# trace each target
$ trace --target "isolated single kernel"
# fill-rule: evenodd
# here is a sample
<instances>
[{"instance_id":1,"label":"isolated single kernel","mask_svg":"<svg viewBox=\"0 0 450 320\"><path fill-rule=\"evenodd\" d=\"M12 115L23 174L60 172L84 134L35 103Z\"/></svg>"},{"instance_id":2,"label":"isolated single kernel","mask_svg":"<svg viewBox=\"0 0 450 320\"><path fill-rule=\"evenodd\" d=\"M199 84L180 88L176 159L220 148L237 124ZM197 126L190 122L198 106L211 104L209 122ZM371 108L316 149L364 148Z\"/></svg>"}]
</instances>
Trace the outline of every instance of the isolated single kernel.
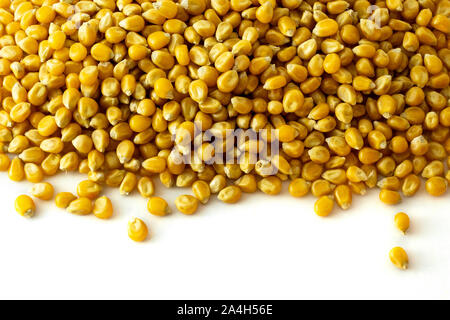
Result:
<instances>
[{"instance_id":1,"label":"isolated single kernel","mask_svg":"<svg viewBox=\"0 0 450 320\"><path fill-rule=\"evenodd\" d=\"M406 213L402 212L400 212L395 215L394 222L395 226L403 233L405 234L407 230L408 230L410 225L410 221L409 217Z\"/></svg>"},{"instance_id":2,"label":"isolated single kernel","mask_svg":"<svg viewBox=\"0 0 450 320\"><path fill-rule=\"evenodd\" d=\"M28 218L33 216L35 212L36 209L34 201L29 196L25 195L21 195L15 199L15 210L21 215Z\"/></svg>"},{"instance_id":3,"label":"isolated single kernel","mask_svg":"<svg viewBox=\"0 0 450 320\"><path fill-rule=\"evenodd\" d=\"M391 261L394 265L400 269L404 270L408 268L408 256L406 252L403 248L399 247L394 247L389 253L389 257Z\"/></svg>"},{"instance_id":4,"label":"isolated single kernel","mask_svg":"<svg viewBox=\"0 0 450 320\"><path fill-rule=\"evenodd\" d=\"M141 219L137 218L134 218L128 222L128 234L129 238L133 240L133 241L140 242L144 241L147 238L148 234L148 229L145 223Z\"/></svg>"}]
</instances>

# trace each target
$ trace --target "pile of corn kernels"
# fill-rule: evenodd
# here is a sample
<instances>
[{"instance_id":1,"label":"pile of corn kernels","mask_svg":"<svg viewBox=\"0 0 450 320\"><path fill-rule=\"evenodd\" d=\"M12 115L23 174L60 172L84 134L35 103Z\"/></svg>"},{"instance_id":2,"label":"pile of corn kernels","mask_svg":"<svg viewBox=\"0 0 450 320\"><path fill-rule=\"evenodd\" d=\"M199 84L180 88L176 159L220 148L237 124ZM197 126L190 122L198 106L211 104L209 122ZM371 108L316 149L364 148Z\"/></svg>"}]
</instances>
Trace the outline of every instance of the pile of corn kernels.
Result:
<instances>
[{"instance_id":1,"label":"pile of corn kernels","mask_svg":"<svg viewBox=\"0 0 450 320\"><path fill-rule=\"evenodd\" d=\"M289 181L289 193L296 198L311 193L318 198L314 210L318 216L328 216L336 205L345 210L351 206L353 195L365 195L367 188L380 188L380 201L392 205L416 194L424 178L426 191L433 196L445 195L450 176L447 168L450 164L450 0L179 0L101 0L87 1L65 0L0 0L0 153L0 170L6 171L12 181L27 180L35 184L30 193L41 201L54 199L53 185L43 180L60 172L79 171L88 177L78 185L77 195L64 191L55 196L56 205L74 214L85 215L93 212L98 218L110 218L114 212L111 201L100 194L105 186L117 188L123 196L136 191L148 200L148 212L160 216L168 214L171 206L162 198L155 196L154 179L159 179L165 187L192 187L192 195L182 195L175 200L176 209L185 214L192 214L214 194L225 203L238 203L242 193L253 193L259 190L269 195L280 194L283 181ZM230 147L204 142L196 152L201 161L192 164L175 161L187 136L190 143L210 129L223 136L233 129L253 130L259 139L238 142ZM127 228L130 238L140 242L148 236L147 226L141 219L133 219ZM22 216L33 216L35 209L34 199L22 194L16 201L16 209ZM254 150L261 152L262 142L278 142L279 152L268 150L266 158L254 161ZM407 255L402 248L393 248L390 259L399 267L406 267ZM230 152L240 160L233 163L211 163L210 159ZM408 216L400 213L394 221L403 232L410 225Z\"/></svg>"}]
</instances>

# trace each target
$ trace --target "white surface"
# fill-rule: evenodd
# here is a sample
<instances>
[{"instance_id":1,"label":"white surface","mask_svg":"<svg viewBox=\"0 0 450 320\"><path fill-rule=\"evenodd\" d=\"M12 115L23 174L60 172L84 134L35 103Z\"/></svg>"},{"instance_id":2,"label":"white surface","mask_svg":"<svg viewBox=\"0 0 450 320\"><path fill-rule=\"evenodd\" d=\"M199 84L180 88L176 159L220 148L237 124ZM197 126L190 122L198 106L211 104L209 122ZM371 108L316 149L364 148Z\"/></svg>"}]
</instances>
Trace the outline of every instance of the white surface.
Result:
<instances>
[{"instance_id":1,"label":"white surface","mask_svg":"<svg viewBox=\"0 0 450 320\"><path fill-rule=\"evenodd\" d=\"M328 218L317 217L312 211L314 198L295 199L285 194L271 198L261 194L245 195L238 205L225 205L214 199L208 206L202 208L193 216L185 216L175 210L170 216L161 218L152 216L146 211L146 201L138 196L120 197L117 190L107 190L106 194L112 197L116 212L114 218L108 221L99 220L93 216L75 216L56 208L52 202L36 201L39 210L33 219L25 219L14 212L14 199L18 194L28 192L31 186L29 182L15 183L8 181L5 173L0 173L0 201L2 208L0 215L0 298L88 298L187 299L238 299L391 298L450 298L450 199L448 193L443 198L433 199L421 192L420 196L405 200L400 206L390 207L380 204L376 192L355 199L353 208L347 212L337 210ZM141 217L147 222L151 232L151 238L144 243L136 243L127 238L127 222L131 216ZM397 245L403 246L410 255L410 269L405 272L398 270L388 261L388 250ZM410 214L412 226L408 236L401 235L393 226L393 217L398 210ZM75 186L82 176L60 175L51 180L57 191L75 191ZM167 190L158 185L158 194L172 201L179 194L190 190Z\"/></svg>"}]
</instances>

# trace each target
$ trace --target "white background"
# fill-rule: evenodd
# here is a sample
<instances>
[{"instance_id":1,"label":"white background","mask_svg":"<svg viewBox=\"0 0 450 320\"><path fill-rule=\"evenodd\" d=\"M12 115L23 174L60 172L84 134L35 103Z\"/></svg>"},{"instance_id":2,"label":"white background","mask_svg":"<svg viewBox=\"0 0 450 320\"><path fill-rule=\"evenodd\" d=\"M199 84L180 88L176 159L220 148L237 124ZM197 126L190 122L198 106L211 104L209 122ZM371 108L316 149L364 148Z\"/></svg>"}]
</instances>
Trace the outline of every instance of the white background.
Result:
<instances>
[{"instance_id":1,"label":"white background","mask_svg":"<svg viewBox=\"0 0 450 320\"><path fill-rule=\"evenodd\" d=\"M424 298L435 299L450 298L450 200L448 194L440 198L431 198L422 190L419 195L393 207L380 204L376 190L364 197L355 198L353 207L346 212L337 209L327 218L320 218L313 213L313 196L300 199L291 198L285 189L283 195L271 197L260 194L245 195L239 204L225 205L214 199L192 216L185 216L175 210L169 217L153 217L146 211L146 201L136 194L122 198L116 190L106 190L105 194L112 197L116 215L110 220L104 221L92 216L75 216L55 207L53 202L36 201L39 210L33 219L25 219L14 212L14 198L21 193L28 193L32 184L10 182L5 173L0 173L0 298L62 298L189 299L271 299ZM134 215L146 221L152 236L144 243L135 243L127 237L127 222ZM410 269L406 271L397 270L389 261L388 253L391 248L398 245L404 246L410 257ZM52 180L57 191L75 191L76 184L83 176L61 174ZM412 227L405 237L393 225L394 213L404 211L410 215ZM157 184L157 195L162 195L172 202L179 193L190 193L190 190L168 190Z\"/></svg>"}]
</instances>

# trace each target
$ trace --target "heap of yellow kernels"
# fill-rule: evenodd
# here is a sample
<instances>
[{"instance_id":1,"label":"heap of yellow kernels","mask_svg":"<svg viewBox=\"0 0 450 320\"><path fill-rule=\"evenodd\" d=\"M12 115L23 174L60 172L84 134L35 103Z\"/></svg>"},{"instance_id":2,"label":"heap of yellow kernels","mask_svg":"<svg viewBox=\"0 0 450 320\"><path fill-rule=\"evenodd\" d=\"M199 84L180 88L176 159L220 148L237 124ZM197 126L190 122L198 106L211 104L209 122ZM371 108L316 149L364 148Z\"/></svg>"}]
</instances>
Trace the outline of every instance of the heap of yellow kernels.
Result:
<instances>
[{"instance_id":1,"label":"heap of yellow kernels","mask_svg":"<svg viewBox=\"0 0 450 320\"><path fill-rule=\"evenodd\" d=\"M0 0L0 153L0 169L6 171L12 181L26 180L36 184L31 193L38 198L46 200L53 198L53 187L40 181L59 172L78 171L87 175L87 180L80 183L76 196L66 192L56 195L56 205L78 215L93 213L102 219L112 215L112 203L105 197L99 198L103 185L118 188L123 196L136 190L148 201L148 212L162 217L171 211L165 199L155 197L154 179L160 179L164 186L192 187L192 195L181 195L175 202L176 209L185 214L192 214L214 194L224 203L236 203L244 193L261 191L272 196L280 193L283 181L290 180L289 191L293 197L303 197L310 192L317 197L315 212L322 217L332 212L335 203L344 210L350 207L353 194L364 195L368 188L380 188L380 200L387 204L396 204L417 192L424 177L426 190L435 197L445 194L450 177L445 162L450 165L450 95L449 80L450 58L450 0L388 0L384 1L350 0L151 0L101 0L87 1L65 0ZM181 164L175 161L172 150L183 138L182 132L193 133L196 124L224 135L226 129L276 130L276 136L262 134L258 137L268 142L279 139L280 152L252 164L248 140L233 146L231 151L245 160L232 164L204 164L214 155L228 151L205 142L200 149L201 164ZM140 219L134 219L129 226L130 238L144 240L148 229ZM30 216L34 210L32 199L22 196L16 203L20 214Z\"/></svg>"}]
</instances>

